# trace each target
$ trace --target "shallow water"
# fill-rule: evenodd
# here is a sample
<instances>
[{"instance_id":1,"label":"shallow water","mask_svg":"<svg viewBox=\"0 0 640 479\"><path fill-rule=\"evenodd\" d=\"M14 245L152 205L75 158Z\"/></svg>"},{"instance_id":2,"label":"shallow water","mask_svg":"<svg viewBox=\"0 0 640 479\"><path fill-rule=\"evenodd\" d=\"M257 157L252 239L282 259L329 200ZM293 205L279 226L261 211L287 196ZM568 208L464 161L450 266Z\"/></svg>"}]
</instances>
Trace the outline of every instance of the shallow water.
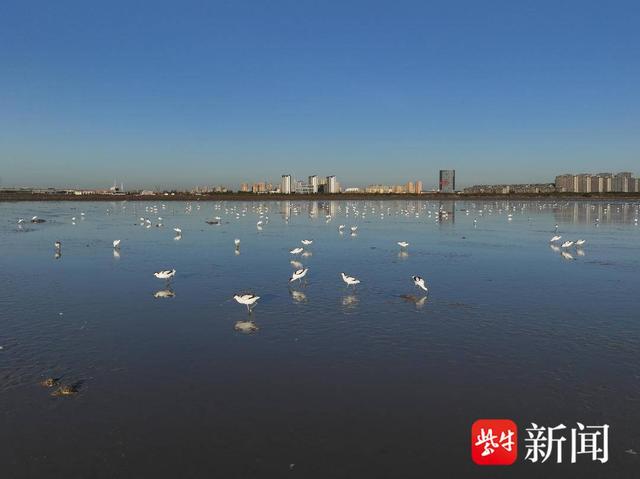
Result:
<instances>
[{"instance_id":1,"label":"shallow water","mask_svg":"<svg viewBox=\"0 0 640 479\"><path fill-rule=\"evenodd\" d=\"M4 417L0 431L0 462L5 477L301 477L423 477L445 471L463 477L633 477L640 466L640 456L625 451L640 451L640 234L638 202L433 202L421 201L305 202L154 202L147 203L29 202L0 204L0 267L4 273L0 295L0 405ZM477 418L511 418L522 427L531 421L550 426L580 423L610 426L609 463L533 464L524 461L524 448L515 466L498 469L476 467L470 460L469 429ZM247 309L232 300L233 293L250 290L261 297L251 317L260 330L250 335L234 331L235 322L248 319ZM37 383L52 375L65 384L80 382L78 395L58 399ZM549 247L556 223L563 239L587 239L583 249L569 248L570 258ZM289 287L293 259L309 267L308 283ZM430 292L425 301L410 279L415 274L425 277ZM306 238L314 240L306 256L293 256L288 252ZM153 271L175 268L178 272L169 285L153 276ZM341 270L363 281L357 288L347 288L339 277ZM154 292L169 288L176 296L155 299ZM62 241L61 257L55 259L53 242ZM119 255L114 255L112 240L122 239ZM28 222L33 214L47 220L40 225ZM403 253L395 242L402 240L411 244ZM207 225L205 221L220 216L220 225ZM139 218L150 218L153 226L146 228ZM182 236L176 240L173 227L183 228ZM357 235L350 235L349 226L358 225ZM237 255L234 237L242 241Z\"/></svg>"}]
</instances>

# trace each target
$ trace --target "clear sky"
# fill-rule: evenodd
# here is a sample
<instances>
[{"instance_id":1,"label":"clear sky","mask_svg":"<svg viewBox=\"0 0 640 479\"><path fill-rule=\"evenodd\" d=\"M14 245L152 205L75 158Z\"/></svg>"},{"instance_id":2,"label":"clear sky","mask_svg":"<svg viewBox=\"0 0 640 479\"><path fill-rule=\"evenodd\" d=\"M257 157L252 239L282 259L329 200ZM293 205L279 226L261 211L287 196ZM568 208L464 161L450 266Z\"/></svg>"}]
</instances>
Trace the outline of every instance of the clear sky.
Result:
<instances>
[{"instance_id":1,"label":"clear sky","mask_svg":"<svg viewBox=\"0 0 640 479\"><path fill-rule=\"evenodd\" d=\"M115 178L129 186L191 186L197 184L236 184L243 181L278 180L282 173L337 175L343 186L422 179L426 187L436 185L439 168L456 168L458 184L546 181L563 172L626 170L640 174L640 1L476 0L411 1L291 0L123 1L7 0L0 3L0 175L3 185L109 186Z\"/></svg>"}]
</instances>

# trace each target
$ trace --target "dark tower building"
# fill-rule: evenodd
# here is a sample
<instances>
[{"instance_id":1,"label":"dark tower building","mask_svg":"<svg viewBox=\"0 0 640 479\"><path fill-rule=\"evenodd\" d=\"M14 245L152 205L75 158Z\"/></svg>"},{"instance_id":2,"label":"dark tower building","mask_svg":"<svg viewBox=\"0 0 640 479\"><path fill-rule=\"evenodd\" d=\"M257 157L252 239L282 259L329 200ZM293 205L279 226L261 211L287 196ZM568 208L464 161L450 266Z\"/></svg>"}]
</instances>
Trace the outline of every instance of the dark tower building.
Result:
<instances>
[{"instance_id":1,"label":"dark tower building","mask_svg":"<svg viewBox=\"0 0 640 479\"><path fill-rule=\"evenodd\" d=\"M455 193L455 170L440 170L439 179L439 192L444 193Z\"/></svg>"}]
</instances>

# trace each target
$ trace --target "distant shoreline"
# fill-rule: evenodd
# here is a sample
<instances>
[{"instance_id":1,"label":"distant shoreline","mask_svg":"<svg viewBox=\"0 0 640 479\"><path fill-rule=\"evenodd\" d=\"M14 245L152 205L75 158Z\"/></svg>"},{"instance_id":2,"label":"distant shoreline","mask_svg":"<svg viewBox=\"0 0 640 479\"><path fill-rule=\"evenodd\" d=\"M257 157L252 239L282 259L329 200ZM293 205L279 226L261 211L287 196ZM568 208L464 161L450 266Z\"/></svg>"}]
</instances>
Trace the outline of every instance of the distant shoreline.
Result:
<instances>
[{"instance_id":1,"label":"distant shoreline","mask_svg":"<svg viewBox=\"0 0 640 479\"><path fill-rule=\"evenodd\" d=\"M116 195L91 194L87 195L55 194L39 194L4 192L0 192L0 202L51 201L149 201L153 202L182 201L286 201L373 200L377 201L396 200L420 200L424 201L479 200L640 200L640 193L563 193L541 194L458 194L436 193L410 194L363 194L353 193L331 194L250 194L232 193L192 194L178 193L174 195L136 195L132 194Z\"/></svg>"}]
</instances>

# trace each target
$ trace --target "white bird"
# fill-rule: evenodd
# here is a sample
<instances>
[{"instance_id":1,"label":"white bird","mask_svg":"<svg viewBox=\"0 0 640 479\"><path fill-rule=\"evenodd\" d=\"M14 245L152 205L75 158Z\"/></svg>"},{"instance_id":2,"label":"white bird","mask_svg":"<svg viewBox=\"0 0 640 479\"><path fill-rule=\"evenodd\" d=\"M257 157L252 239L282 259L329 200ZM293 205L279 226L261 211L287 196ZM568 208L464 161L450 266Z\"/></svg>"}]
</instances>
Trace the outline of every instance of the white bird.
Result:
<instances>
[{"instance_id":1,"label":"white bird","mask_svg":"<svg viewBox=\"0 0 640 479\"><path fill-rule=\"evenodd\" d=\"M360 284L360 280L354 277L346 275L343 271L341 274L341 276L343 280L348 286Z\"/></svg>"},{"instance_id":2,"label":"white bird","mask_svg":"<svg viewBox=\"0 0 640 479\"><path fill-rule=\"evenodd\" d=\"M119 249L121 241L119 238L118 240L114 240L113 243L113 248L115 249Z\"/></svg>"},{"instance_id":3,"label":"white bird","mask_svg":"<svg viewBox=\"0 0 640 479\"><path fill-rule=\"evenodd\" d=\"M61 242L59 241L55 241L54 246L57 251L60 251L61 249Z\"/></svg>"},{"instance_id":4,"label":"white bird","mask_svg":"<svg viewBox=\"0 0 640 479\"><path fill-rule=\"evenodd\" d=\"M261 298L253 294L249 294L245 293L246 294L235 294L233 298L240 304L242 304L246 306L250 314L255 303Z\"/></svg>"},{"instance_id":5,"label":"white bird","mask_svg":"<svg viewBox=\"0 0 640 479\"><path fill-rule=\"evenodd\" d=\"M424 278L416 275L411 277L414 282L414 285L424 290L424 291L428 291L428 288L426 287Z\"/></svg>"},{"instance_id":6,"label":"white bird","mask_svg":"<svg viewBox=\"0 0 640 479\"><path fill-rule=\"evenodd\" d=\"M299 269L293 273L291 278L288 282L293 282L297 280L301 280L304 276L305 277L308 271L308 267L303 269Z\"/></svg>"},{"instance_id":7,"label":"white bird","mask_svg":"<svg viewBox=\"0 0 640 479\"><path fill-rule=\"evenodd\" d=\"M301 247L297 247L291 250L290 251L291 254L296 255L301 253L305 250Z\"/></svg>"},{"instance_id":8,"label":"white bird","mask_svg":"<svg viewBox=\"0 0 640 479\"><path fill-rule=\"evenodd\" d=\"M580 246L584 245L586 242L586 240L582 239L578 239L580 240L575 241L575 245Z\"/></svg>"},{"instance_id":9,"label":"white bird","mask_svg":"<svg viewBox=\"0 0 640 479\"><path fill-rule=\"evenodd\" d=\"M304 245L311 245L313 242L313 240L309 240L305 239L306 240L301 240L301 243Z\"/></svg>"},{"instance_id":10,"label":"white bird","mask_svg":"<svg viewBox=\"0 0 640 479\"><path fill-rule=\"evenodd\" d=\"M350 228L352 232L356 232L358 228L358 226L353 226Z\"/></svg>"},{"instance_id":11,"label":"white bird","mask_svg":"<svg viewBox=\"0 0 640 479\"><path fill-rule=\"evenodd\" d=\"M409 245L409 243L404 241L399 241L401 242L397 242L397 243L400 247L404 249L408 247Z\"/></svg>"},{"instance_id":12,"label":"white bird","mask_svg":"<svg viewBox=\"0 0 640 479\"><path fill-rule=\"evenodd\" d=\"M173 270L165 270L159 271L154 273L154 276L159 279L167 279L167 280L171 278L176 274L176 269L171 269Z\"/></svg>"},{"instance_id":13,"label":"white bird","mask_svg":"<svg viewBox=\"0 0 640 479\"><path fill-rule=\"evenodd\" d=\"M572 241L566 241L560 246L563 248L569 248L569 247L573 246L574 242Z\"/></svg>"},{"instance_id":14,"label":"white bird","mask_svg":"<svg viewBox=\"0 0 640 479\"><path fill-rule=\"evenodd\" d=\"M182 233L182 232L181 228L176 227L172 229L179 235L183 234Z\"/></svg>"},{"instance_id":15,"label":"white bird","mask_svg":"<svg viewBox=\"0 0 640 479\"><path fill-rule=\"evenodd\" d=\"M563 236L557 235L553 236L550 240L550 242L555 242L559 241L562 237Z\"/></svg>"},{"instance_id":16,"label":"white bird","mask_svg":"<svg viewBox=\"0 0 640 479\"><path fill-rule=\"evenodd\" d=\"M338 229L341 233L342 231L345 227L345 225L339 225Z\"/></svg>"},{"instance_id":17,"label":"white bird","mask_svg":"<svg viewBox=\"0 0 640 479\"><path fill-rule=\"evenodd\" d=\"M24 219L23 218L19 218L17 222L18 224L22 224L24 223Z\"/></svg>"},{"instance_id":18,"label":"white bird","mask_svg":"<svg viewBox=\"0 0 640 479\"><path fill-rule=\"evenodd\" d=\"M235 238L234 242L236 249L240 247L240 239Z\"/></svg>"}]
</instances>

